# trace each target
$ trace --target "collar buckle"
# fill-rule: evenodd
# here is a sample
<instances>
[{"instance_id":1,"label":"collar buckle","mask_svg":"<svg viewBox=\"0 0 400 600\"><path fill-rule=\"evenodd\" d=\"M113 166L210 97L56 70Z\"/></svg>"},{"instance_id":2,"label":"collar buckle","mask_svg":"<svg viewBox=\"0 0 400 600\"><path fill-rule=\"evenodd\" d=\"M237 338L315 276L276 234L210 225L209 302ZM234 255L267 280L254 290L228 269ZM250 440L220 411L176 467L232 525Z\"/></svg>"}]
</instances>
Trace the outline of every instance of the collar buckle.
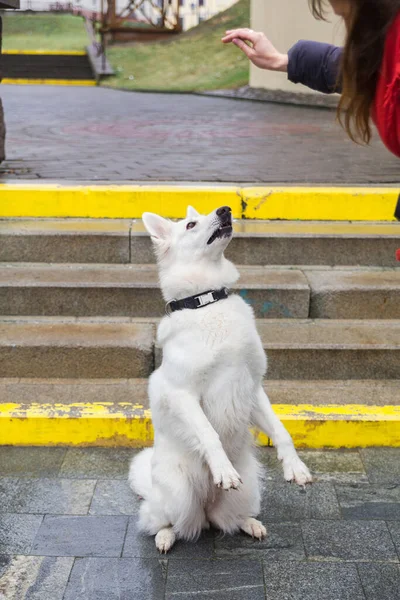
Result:
<instances>
[{"instance_id":1,"label":"collar buckle","mask_svg":"<svg viewBox=\"0 0 400 600\"><path fill-rule=\"evenodd\" d=\"M195 300L198 302L200 307L204 306L211 303L215 302L215 299L212 291L198 296L195 296Z\"/></svg>"}]
</instances>

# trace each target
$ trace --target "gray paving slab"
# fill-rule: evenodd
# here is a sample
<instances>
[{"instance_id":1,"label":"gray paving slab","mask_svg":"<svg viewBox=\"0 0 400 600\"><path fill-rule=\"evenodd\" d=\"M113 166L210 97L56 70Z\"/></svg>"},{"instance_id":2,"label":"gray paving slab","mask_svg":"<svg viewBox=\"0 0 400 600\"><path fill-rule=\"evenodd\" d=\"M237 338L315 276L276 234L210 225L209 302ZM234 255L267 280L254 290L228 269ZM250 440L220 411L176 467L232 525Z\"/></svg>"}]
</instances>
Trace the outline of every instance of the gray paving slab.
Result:
<instances>
[{"instance_id":1,"label":"gray paving slab","mask_svg":"<svg viewBox=\"0 0 400 600\"><path fill-rule=\"evenodd\" d=\"M121 554L127 526L127 517L121 516L58 516L46 515L35 538L31 553L35 555L60 556L86 556L109 557L119 557Z\"/></svg>"},{"instance_id":2,"label":"gray paving slab","mask_svg":"<svg viewBox=\"0 0 400 600\"><path fill-rule=\"evenodd\" d=\"M48 479L31 479L25 478L19 480L18 484L15 490L14 497L7 502L7 512L22 513L44 514L48 513L53 514L87 514L90 504L95 486L95 481L90 480Z\"/></svg>"},{"instance_id":3,"label":"gray paving slab","mask_svg":"<svg viewBox=\"0 0 400 600\"><path fill-rule=\"evenodd\" d=\"M239 533L234 536L223 536L219 535L215 540L215 555L220 558L235 558L242 557L263 559L267 562L272 561L302 561L306 558L302 536L301 528L299 523L284 522L284 523L267 523L267 535L265 539L260 541L252 538L244 533Z\"/></svg>"},{"instance_id":4,"label":"gray paving slab","mask_svg":"<svg viewBox=\"0 0 400 600\"><path fill-rule=\"evenodd\" d=\"M32 546L33 541L40 527L43 520L43 515L5 513L0 515L0 555L19 554L29 554Z\"/></svg>"},{"instance_id":5,"label":"gray paving slab","mask_svg":"<svg viewBox=\"0 0 400 600\"><path fill-rule=\"evenodd\" d=\"M131 559L125 558L121 559L97 558L78 558L75 562L64 598L66 600L164 600L165 584L167 570L166 561L157 559Z\"/></svg>"},{"instance_id":6,"label":"gray paving slab","mask_svg":"<svg viewBox=\"0 0 400 600\"><path fill-rule=\"evenodd\" d=\"M346 519L371 519L394 520L400 520L400 485L392 484L366 484L341 485L336 485L336 490L342 515Z\"/></svg>"},{"instance_id":7,"label":"gray paving slab","mask_svg":"<svg viewBox=\"0 0 400 600\"><path fill-rule=\"evenodd\" d=\"M392 539L397 549L398 554L400 560L400 523L396 521L397 522L388 522L388 528L392 537Z\"/></svg>"},{"instance_id":8,"label":"gray paving slab","mask_svg":"<svg viewBox=\"0 0 400 600\"><path fill-rule=\"evenodd\" d=\"M345 452L334 450L329 451L311 450L302 450L298 452L302 459L307 465L313 474L314 481L331 481L334 483L346 482L353 483L368 481L366 473L359 452L350 450Z\"/></svg>"},{"instance_id":9,"label":"gray paving slab","mask_svg":"<svg viewBox=\"0 0 400 600\"><path fill-rule=\"evenodd\" d=\"M1 169L3 176L16 181L27 179L59 179L133 181L239 181L243 182L316 183L399 183L398 159L390 154L375 135L372 147L366 148L353 144L337 123L333 111L313 108L210 97L173 94L143 94L106 89L38 86L2 86L2 98L7 126L7 159Z\"/></svg>"},{"instance_id":10,"label":"gray paving slab","mask_svg":"<svg viewBox=\"0 0 400 600\"><path fill-rule=\"evenodd\" d=\"M64 448L28 447L0 446L0 476L35 477L49 477L56 476L59 470L67 450Z\"/></svg>"},{"instance_id":11,"label":"gray paving slab","mask_svg":"<svg viewBox=\"0 0 400 600\"><path fill-rule=\"evenodd\" d=\"M356 561L374 561L398 562L398 556L387 526L384 521L326 521L310 520L302 523L303 537L307 555L311 560Z\"/></svg>"},{"instance_id":12,"label":"gray paving slab","mask_svg":"<svg viewBox=\"0 0 400 600\"><path fill-rule=\"evenodd\" d=\"M139 502L136 496L130 488L128 481L116 479L98 480L92 499L89 514L94 515L136 515L139 507Z\"/></svg>"},{"instance_id":13,"label":"gray paving slab","mask_svg":"<svg viewBox=\"0 0 400 600\"><path fill-rule=\"evenodd\" d=\"M398 600L400 597L400 565L392 565L368 563L366 564L359 564L357 567L362 584L366 600Z\"/></svg>"},{"instance_id":14,"label":"gray paving slab","mask_svg":"<svg viewBox=\"0 0 400 600\"><path fill-rule=\"evenodd\" d=\"M0 556L0 599L5 600L63 600L65 590L74 560L72 557L49 557L21 556Z\"/></svg>"},{"instance_id":15,"label":"gray paving slab","mask_svg":"<svg viewBox=\"0 0 400 600\"><path fill-rule=\"evenodd\" d=\"M122 556L126 557L138 557L153 558L160 555L155 545L154 536L149 536L139 531L137 523L137 516L131 517L130 518ZM168 554L169 559L207 558L212 558L214 553L214 540L218 534L211 529L209 532L203 532L199 539L195 542L186 542L179 539Z\"/></svg>"},{"instance_id":16,"label":"gray paving slab","mask_svg":"<svg viewBox=\"0 0 400 600\"><path fill-rule=\"evenodd\" d=\"M123 448L69 448L59 472L60 477L69 477L75 479L83 478L94 479L126 479L128 475L130 462L135 454L135 450Z\"/></svg>"},{"instance_id":17,"label":"gray paving slab","mask_svg":"<svg viewBox=\"0 0 400 600\"><path fill-rule=\"evenodd\" d=\"M3 478L3 476L0 480L0 512L8 512L11 506L17 492L19 480L17 478L7 477Z\"/></svg>"},{"instance_id":18,"label":"gray paving slab","mask_svg":"<svg viewBox=\"0 0 400 600\"><path fill-rule=\"evenodd\" d=\"M265 600L262 566L259 561L245 558L241 560L194 560L170 561L168 568L168 574L165 600L174 600L179 597L196 598L200 600Z\"/></svg>"},{"instance_id":19,"label":"gray paving slab","mask_svg":"<svg viewBox=\"0 0 400 600\"><path fill-rule=\"evenodd\" d=\"M266 522L299 521L306 519L336 519L340 518L340 513L335 491L334 486L330 483L316 483L311 486L304 488L294 485L289 485L285 482L266 482L264 486L261 516L261 520Z\"/></svg>"},{"instance_id":20,"label":"gray paving slab","mask_svg":"<svg viewBox=\"0 0 400 600\"><path fill-rule=\"evenodd\" d=\"M178 540L167 556L160 557L153 538L138 531L138 510L141 502L130 490L126 474L134 451L122 449L72 448L65 453L63 464L59 462L60 455L55 447L53 463L51 449L39 460L38 475L43 470L46 476L0 476L0 600L11 600L151 600L174 600L178 597L229 600L396 600L399 596L400 552L399 486L396 482L370 483L365 480L363 451L302 451L301 455L321 478L304 490L282 481L282 470L273 448L259 449L259 455L266 470L261 515L267 526L267 538L260 542L244 534L224 535L213 529L204 533L197 542L186 543ZM369 474L379 469L379 461L387 460L386 472L396 472L397 452L380 453L373 450L368 464ZM19 458L19 473L30 473L34 465L27 452L10 454L15 462ZM89 514L76 515L72 512L89 509ZM28 514L32 510L42 510L41 514ZM57 510L66 514L53 514Z\"/></svg>"},{"instance_id":21,"label":"gray paving slab","mask_svg":"<svg viewBox=\"0 0 400 600\"><path fill-rule=\"evenodd\" d=\"M305 563L283 563L268 563L264 565L266 596L267 600L365 600L361 583L355 565L349 564Z\"/></svg>"},{"instance_id":22,"label":"gray paving slab","mask_svg":"<svg viewBox=\"0 0 400 600\"><path fill-rule=\"evenodd\" d=\"M362 459L369 479L371 483L389 483L400 484L400 448L368 448L360 450L360 454Z\"/></svg>"}]
</instances>

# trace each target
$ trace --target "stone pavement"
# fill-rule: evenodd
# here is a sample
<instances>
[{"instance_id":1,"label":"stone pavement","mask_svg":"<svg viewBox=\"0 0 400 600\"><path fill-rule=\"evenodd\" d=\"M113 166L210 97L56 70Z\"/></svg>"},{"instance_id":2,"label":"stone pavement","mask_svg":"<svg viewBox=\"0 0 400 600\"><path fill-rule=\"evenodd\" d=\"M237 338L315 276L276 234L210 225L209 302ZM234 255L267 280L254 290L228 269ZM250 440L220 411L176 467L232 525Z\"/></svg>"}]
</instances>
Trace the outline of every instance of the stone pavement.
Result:
<instances>
[{"instance_id":1,"label":"stone pavement","mask_svg":"<svg viewBox=\"0 0 400 600\"><path fill-rule=\"evenodd\" d=\"M200 96L132 93L101 88L32 86L13 86L1 85L7 129L6 160L0 168L4 180L35 180L46 179L90 181L177 181L302 183L367 184L395 184L400 182L400 162L386 150L378 139L369 149L350 142L336 121L332 110Z\"/></svg>"},{"instance_id":2,"label":"stone pavement","mask_svg":"<svg viewBox=\"0 0 400 600\"><path fill-rule=\"evenodd\" d=\"M302 456L314 472L316 482L305 490L284 482L273 449L260 450L260 456L266 468L261 517L268 526L268 537L261 543L243 535L222 537L218 532L207 533L196 543L178 543L167 556L158 556L153 539L138 534L136 527L138 503L129 488L126 479L129 461L134 452L128 449L1 448L0 453L0 600L166 600L195 598L201 600L400 600L400 449L368 449L359 451L302 451Z\"/></svg>"}]
</instances>

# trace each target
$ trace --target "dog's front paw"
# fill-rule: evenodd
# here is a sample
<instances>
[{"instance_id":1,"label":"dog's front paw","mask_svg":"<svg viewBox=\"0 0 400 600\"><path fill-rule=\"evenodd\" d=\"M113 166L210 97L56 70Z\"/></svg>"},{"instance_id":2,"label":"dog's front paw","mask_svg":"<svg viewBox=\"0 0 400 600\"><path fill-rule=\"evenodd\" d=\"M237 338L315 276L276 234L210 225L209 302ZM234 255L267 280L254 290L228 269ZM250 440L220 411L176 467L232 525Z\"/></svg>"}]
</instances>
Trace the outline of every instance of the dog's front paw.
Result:
<instances>
[{"instance_id":1,"label":"dog's front paw","mask_svg":"<svg viewBox=\"0 0 400 600\"><path fill-rule=\"evenodd\" d=\"M214 482L216 486L225 490L235 489L237 490L242 482L242 480L236 470L235 470L231 464L230 466L221 468L215 471L213 476Z\"/></svg>"},{"instance_id":2,"label":"dog's front paw","mask_svg":"<svg viewBox=\"0 0 400 600\"><path fill-rule=\"evenodd\" d=\"M309 470L297 455L288 459L283 459L283 463L284 477L288 482L295 482L300 486L304 486L308 483L312 483L312 476Z\"/></svg>"}]
</instances>

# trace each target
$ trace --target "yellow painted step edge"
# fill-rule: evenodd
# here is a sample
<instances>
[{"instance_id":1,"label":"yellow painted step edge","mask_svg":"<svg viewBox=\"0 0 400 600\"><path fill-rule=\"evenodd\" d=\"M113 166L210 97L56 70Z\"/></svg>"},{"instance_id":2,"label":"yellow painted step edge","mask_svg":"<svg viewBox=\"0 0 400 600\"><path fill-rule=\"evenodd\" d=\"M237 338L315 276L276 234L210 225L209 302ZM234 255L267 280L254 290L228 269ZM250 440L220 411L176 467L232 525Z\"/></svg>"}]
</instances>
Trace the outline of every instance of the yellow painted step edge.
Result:
<instances>
[{"instance_id":1,"label":"yellow painted step edge","mask_svg":"<svg viewBox=\"0 0 400 600\"><path fill-rule=\"evenodd\" d=\"M256 219L359 221L395 221L394 213L399 202L400 189L392 188L294 187L239 187L232 185L215 186L210 184L154 185L115 185L10 184L0 184L0 217L47 217L60 218L64 217L91 218L141 218L143 211L153 211L170 218L181 218L185 216L187 205L191 204L204 214L222 205L230 205L235 218Z\"/></svg>"},{"instance_id":2,"label":"yellow painted step edge","mask_svg":"<svg viewBox=\"0 0 400 600\"><path fill-rule=\"evenodd\" d=\"M42 49L30 50L8 49L3 49L1 54L12 55L49 55L72 56L86 56L87 52L83 50L77 51L79 50L52 50Z\"/></svg>"},{"instance_id":3,"label":"yellow painted step edge","mask_svg":"<svg viewBox=\"0 0 400 600\"><path fill-rule=\"evenodd\" d=\"M1 82L2 84L17 85L45 85L68 86L96 86L97 84L95 80L82 80L44 79L40 79L8 78L3 78Z\"/></svg>"},{"instance_id":4,"label":"yellow painted step edge","mask_svg":"<svg viewBox=\"0 0 400 600\"><path fill-rule=\"evenodd\" d=\"M55 404L0 404L0 445L63 446L141 447L151 445L153 438L153 431L150 411L141 405L126 403L115 404L109 403L78 403L69 405ZM390 406L332 405L320 407L309 405L274 405L275 411L292 435L296 446L300 448L346 448L378 446L400 447L400 406ZM253 432L259 445L270 445L270 440L263 434Z\"/></svg>"}]
</instances>

